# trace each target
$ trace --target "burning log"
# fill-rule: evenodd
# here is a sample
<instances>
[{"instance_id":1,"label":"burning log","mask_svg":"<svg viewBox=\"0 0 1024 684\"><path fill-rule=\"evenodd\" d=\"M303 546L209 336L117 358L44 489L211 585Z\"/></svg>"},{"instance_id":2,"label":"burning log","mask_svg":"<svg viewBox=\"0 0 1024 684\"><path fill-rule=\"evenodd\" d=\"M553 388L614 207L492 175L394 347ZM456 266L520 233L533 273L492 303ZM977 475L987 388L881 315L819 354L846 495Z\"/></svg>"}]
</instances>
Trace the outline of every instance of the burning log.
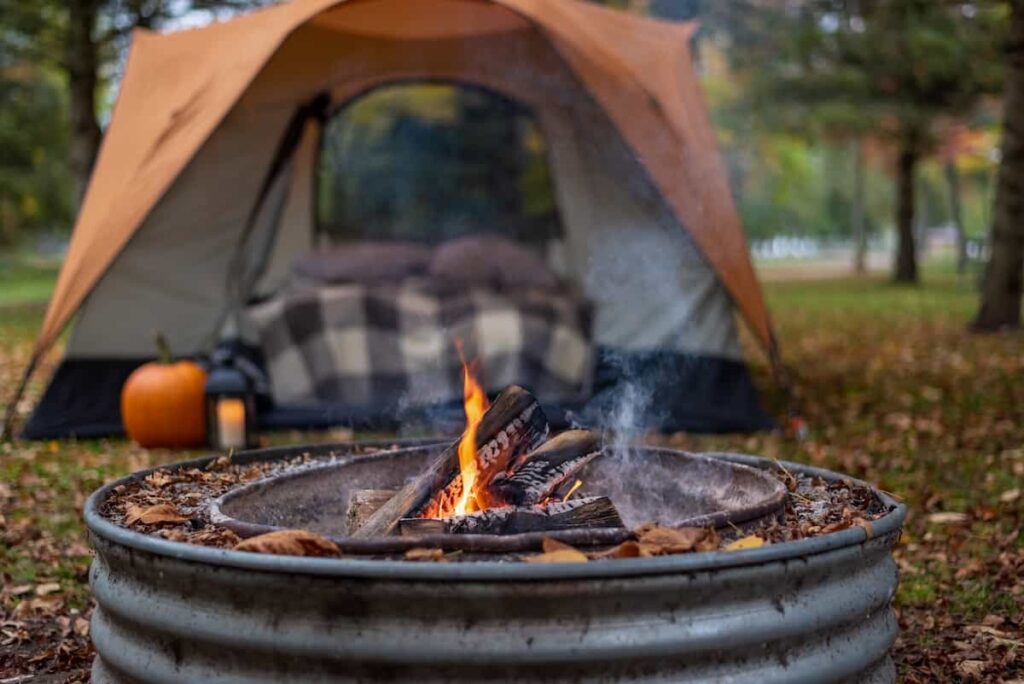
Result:
<instances>
[{"instance_id":1,"label":"burning log","mask_svg":"<svg viewBox=\"0 0 1024 684\"><path fill-rule=\"evenodd\" d=\"M369 489L353 491L350 496L346 516L346 526L347 534L352 535L363 526L370 516L398 492L394 489Z\"/></svg>"},{"instance_id":2,"label":"burning log","mask_svg":"<svg viewBox=\"0 0 1024 684\"><path fill-rule=\"evenodd\" d=\"M501 471L518 456L537 448L547 436L549 427L540 405L530 393L518 386L510 386L503 391L483 416L476 430L477 461L481 476L488 477L492 473ZM411 517L422 511L425 515L436 516L448 510L447 506L459 497L462 488L457 441L444 450L419 476L410 482L369 517L353 536L359 539L390 534L395 530L400 519Z\"/></svg>"},{"instance_id":3,"label":"burning log","mask_svg":"<svg viewBox=\"0 0 1024 684\"><path fill-rule=\"evenodd\" d=\"M399 524L400 534L404 536L421 536L433 534L473 534L504 535L573 529L614 528L624 528L623 520L609 498L601 496L581 498L539 506L491 508L465 515L443 519L415 518L402 519Z\"/></svg>"},{"instance_id":4,"label":"burning log","mask_svg":"<svg viewBox=\"0 0 1024 684\"><path fill-rule=\"evenodd\" d=\"M499 474L483 485L489 500L512 506L529 506L543 502L567 479L601 454L601 439L594 433L583 430L571 430L563 433L551 439L535 450L520 456L513 461L506 474Z\"/></svg>"}]
</instances>

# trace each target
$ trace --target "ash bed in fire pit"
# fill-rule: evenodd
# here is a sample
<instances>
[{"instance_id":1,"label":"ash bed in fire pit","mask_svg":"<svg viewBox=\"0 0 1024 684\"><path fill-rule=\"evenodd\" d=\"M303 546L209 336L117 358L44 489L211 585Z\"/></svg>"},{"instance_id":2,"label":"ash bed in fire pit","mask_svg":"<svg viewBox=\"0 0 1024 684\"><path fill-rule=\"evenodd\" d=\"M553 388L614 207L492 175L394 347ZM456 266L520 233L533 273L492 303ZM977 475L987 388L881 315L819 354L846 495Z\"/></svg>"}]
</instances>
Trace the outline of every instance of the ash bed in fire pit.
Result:
<instances>
[{"instance_id":1,"label":"ash bed in fire pit","mask_svg":"<svg viewBox=\"0 0 1024 684\"><path fill-rule=\"evenodd\" d=\"M588 492L601 493L615 503L625 526L576 529L555 528L512 534L450 534L427 524L423 534L365 539L353 538L352 510L362 492L392 494L445 446L440 444L393 450L339 461L319 467L306 467L232 490L212 503L211 519L246 537L282 529L307 529L331 539L347 554L381 554L401 552L417 546L495 554L536 550L544 537L580 544L619 543L630 536L629 530L651 520L670 527L719 527L747 523L781 510L787 491L781 482L760 470L723 459L662 449L620 449L612 451L578 472L579 495L562 506L603 497L589 497Z\"/></svg>"},{"instance_id":2,"label":"ash bed in fire pit","mask_svg":"<svg viewBox=\"0 0 1024 684\"><path fill-rule=\"evenodd\" d=\"M887 652L898 630L890 605L898 577L891 554L905 511L883 493L874 493L880 513L867 525L747 550L545 564L512 562L516 553L454 553L447 563L413 563L373 548L374 555L351 556L349 535L339 533L347 507L339 496L332 512L325 511L329 490L398 485L444 448L435 444L365 455L354 445L274 449L234 455L231 468L273 468L277 481L258 481L233 490L218 503L223 511L259 526L316 526L339 541L347 558L310 558L264 555L177 542L127 529L108 518L112 499L159 473L164 480L186 472L218 472L214 458L142 472L98 490L85 506L96 554L90 579L97 603L91 630L98 654L94 668L95 682L308 682L315 681L470 682L707 682L892 682L896 678ZM698 456L666 449L634 448L625 467L653 466L636 491L641 502L629 502L600 472L621 472L595 461L581 476L588 488L615 498L627 525L650 510L659 493L682 482L681 475L729 479L737 488L770 494L772 488L759 489L759 477L780 464L749 456L721 454ZM831 472L785 463L786 474L836 487L846 478ZM676 524L729 498L717 492L678 506ZM301 454L306 456L293 474L288 470Z\"/></svg>"}]
</instances>

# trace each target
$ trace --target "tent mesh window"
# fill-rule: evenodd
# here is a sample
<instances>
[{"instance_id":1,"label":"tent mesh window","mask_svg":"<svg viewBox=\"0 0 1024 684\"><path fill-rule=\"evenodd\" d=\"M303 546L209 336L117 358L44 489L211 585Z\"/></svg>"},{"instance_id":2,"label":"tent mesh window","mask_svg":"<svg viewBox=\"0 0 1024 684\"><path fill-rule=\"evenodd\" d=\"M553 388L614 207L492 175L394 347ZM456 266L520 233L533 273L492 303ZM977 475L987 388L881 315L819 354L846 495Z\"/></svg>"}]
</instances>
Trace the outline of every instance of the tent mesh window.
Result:
<instances>
[{"instance_id":1,"label":"tent mesh window","mask_svg":"<svg viewBox=\"0 0 1024 684\"><path fill-rule=\"evenodd\" d=\"M317 172L317 228L319 241L406 240L435 244L468 234L490 232L539 248L561 235L545 140L534 116L524 105L485 88L445 83L406 83L380 87L346 105L330 119L324 129Z\"/></svg>"}]
</instances>

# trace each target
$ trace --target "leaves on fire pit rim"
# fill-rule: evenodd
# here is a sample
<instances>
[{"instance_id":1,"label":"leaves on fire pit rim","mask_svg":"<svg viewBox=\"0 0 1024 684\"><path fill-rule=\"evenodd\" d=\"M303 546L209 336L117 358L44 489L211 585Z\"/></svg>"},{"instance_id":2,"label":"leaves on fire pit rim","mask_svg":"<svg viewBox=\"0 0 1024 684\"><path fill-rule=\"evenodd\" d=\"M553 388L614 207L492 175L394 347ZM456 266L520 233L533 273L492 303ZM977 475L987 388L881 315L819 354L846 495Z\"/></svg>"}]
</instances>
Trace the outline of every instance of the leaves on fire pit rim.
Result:
<instances>
[{"instance_id":1,"label":"leaves on fire pit rim","mask_svg":"<svg viewBox=\"0 0 1024 684\"><path fill-rule=\"evenodd\" d=\"M411 561L430 562L446 562L445 554L442 548L436 548L416 547L406 551L404 555L405 560Z\"/></svg>"},{"instance_id":2,"label":"leaves on fire pit rim","mask_svg":"<svg viewBox=\"0 0 1024 684\"><path fill-rule=\"evenodd\" d=\"M545 537L542 541L542 547L543 553L536 555L527 557L525 562L538 564L553 563L576 563L587 562L589 559L586 554L572 546L550 537Z\"/></svg>"},{"instance_id":3,"label":"leaves on fire pit rim","mask_svg":"<svg viewBox=\"0 0 1024 684\"><path fill-rule=\"evenodd\" d=\"M724 547L724 551L735 551L760 548L766 544L765 540L756 535L748 535L731 542Z\"/></svg>"},{"instance_id":4,"label":"leaves on fire pit rim","mask_svg":"<svg viewBox=\"0 0 1024 684\"><path fill-rule=\"evenodd\" d=\"M311 557L337 557L341 555L340 550L335 543L322 536L307 530L295 529L276 531L245 539L235 545L234 550L255 553Z\"/></svg>"},{"instance_id":5,"label":"leaves on fire pit rim","mask_svg":"<svg viewBox=\"0 0 1024 684\"><path fill-rule=\"evenodd\" d=\"M610 548L602 551L590 553L589 557L594 560L609 559L634 558L642 555L640 545L635 540L628 540Z\"/></svg>"},{"instance_id":6,"label":"leaves on fire pit rim","mask_svg":"<svg viewBox=\"0 0 1024 684\"><path fill-rule=\"evenodd\" d=\"M720 543L720 539L716 531L710 528L683 527L677 528L660 526L652 523L648 523L638 527L635 531L641 557L676 554L698 551L709 551L717 549Z\"/></svg>"},{"instance_id":7,"label":"leaves on fire pit rim","mask_svg":"<svg viewBox=\"0 0 1024 684\"><path fill-rule=\"evenodd\" d=\"M126 508L125 515L125 525L131 525L138 523L149 525L176 524L188 521L188 517L182 515L173 504L167 503L156 504L146 507L133 503L129 503Z\"/></svg>"}]
</instances>

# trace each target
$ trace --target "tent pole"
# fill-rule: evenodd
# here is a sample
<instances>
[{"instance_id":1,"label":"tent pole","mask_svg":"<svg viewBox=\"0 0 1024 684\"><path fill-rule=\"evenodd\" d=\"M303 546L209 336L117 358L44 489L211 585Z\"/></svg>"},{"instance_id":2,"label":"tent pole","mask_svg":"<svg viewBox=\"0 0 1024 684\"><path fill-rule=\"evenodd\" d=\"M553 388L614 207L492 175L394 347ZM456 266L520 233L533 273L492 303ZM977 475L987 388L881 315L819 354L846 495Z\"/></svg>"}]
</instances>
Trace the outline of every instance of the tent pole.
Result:
<instances>
[{"instance_id":1,"label":"tent pole","mask_svg":"<svg viewBox=\"0 0 1024 684\"><path fill-rule=\"evenodd\" d=\"M33 355L23 374L14 394L11 398L5 412L3 423L0 427L0 442L14 441L13 425L16 417L17 407L27 387L27 385L37 365L40 355L38 349Z\"/></svg>"}]
</instances>

